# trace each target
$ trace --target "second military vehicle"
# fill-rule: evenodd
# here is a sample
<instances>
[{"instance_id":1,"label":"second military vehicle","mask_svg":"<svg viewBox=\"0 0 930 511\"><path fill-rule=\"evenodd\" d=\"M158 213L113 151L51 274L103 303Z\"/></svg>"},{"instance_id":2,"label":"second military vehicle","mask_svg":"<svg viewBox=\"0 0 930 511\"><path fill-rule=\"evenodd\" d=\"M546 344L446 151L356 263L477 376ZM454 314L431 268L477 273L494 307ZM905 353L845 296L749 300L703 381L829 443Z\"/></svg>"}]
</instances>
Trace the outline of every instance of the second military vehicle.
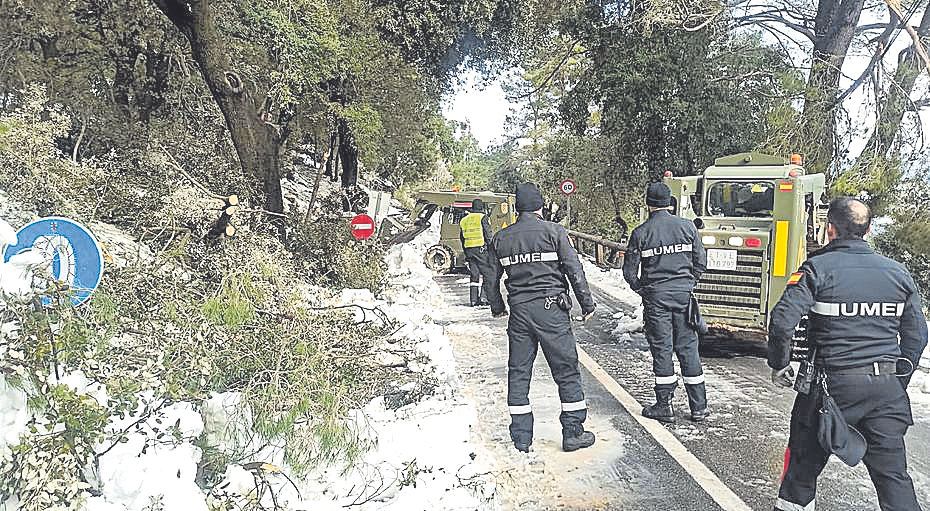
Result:
<instances>
[{"instance_id":1,"label":"second military vehicle","mask_svg":"<svg viewBox=\"0 0 930 511\"><path fill-rule=\"evenodd\" d=\"M431 191L423 191L416 196L416 203L411 212L412 228L393 237L389 242L391 244L409 241L429 228L436 212L440 214L440 241L428 249L425 256L426 265L431 269L440 273L445 273L464 268L466 264L460 238L461 230L459 223L469 212L473 200L479 198L485 203L492 232L495 233L516 221L515 195L489 192Z\"/></svg>"},{"instance_id":2,"label":"second military vehicle","mask_svg":"<svg viewBox=\"0 0 930 511\"><path fill-rule=\"evenodd\" d=\"M808 254L826 244L826 224L825 183L823 174L806 174L799 156L794 154L788 159L756 153L744 153L720 158L700 176L672 177L668 172L664 180L672 190L676 215L695 221L707 251L707 270L694 290L707 322L757 330L766 330L770 312L781 296L791 275L805 261Z\"/></svg>"}]
</instances>

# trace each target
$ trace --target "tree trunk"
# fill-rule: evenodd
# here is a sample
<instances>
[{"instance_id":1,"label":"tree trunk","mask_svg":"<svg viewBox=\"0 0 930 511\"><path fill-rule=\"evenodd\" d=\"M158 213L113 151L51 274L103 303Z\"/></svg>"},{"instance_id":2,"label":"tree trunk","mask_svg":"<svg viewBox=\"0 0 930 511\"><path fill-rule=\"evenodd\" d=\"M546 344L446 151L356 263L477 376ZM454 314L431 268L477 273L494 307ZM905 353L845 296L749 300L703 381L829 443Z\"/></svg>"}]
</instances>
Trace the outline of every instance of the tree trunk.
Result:
<instances>
[{"instance_id":1,"label":"tree trunk","mask_svg":"<svg viewBox=\"0 0 930 511\"><path fill-rule=\"evenodd\" d=\"M356 144L354 135L346 120L340 118L338 126L340 143L339 148L340 158L342 162L342 174L341 185L344 190L357 184L358 176L358 156L359 152Z\"/></svg>"},{"instance_id":2,"label":"tree trunk","mask_svg":"<svg viewBox=\"0 0 930 511\"><path fill-rule=\"evenodd\" d=\"M838 94L842 67L847 53L852 42L865 0L820 0L814 26L815 35L812 56L812 67L808 81L802 118L802 128L798 134L803 138L799 142L809 141L806 166L810 171L823 172L829 169L836 155L835 135L836 125L835 99Z\"/></svg>"},{"instance_id":3,"label":"tree trunk","mask_svg":"<svg viewBox=\"0 0 930 511\"><path fill-rule=\"evenodd\" d=\"M331 156L326 159L326 176L334 183L338 178L339 161L338 140L338 132L334 131L331 135L329 147L329 155Z\"/></svg>"},{"instance_id":4,"label":"tree trunk","mask_svg":"<svg viewBox=\"0 0 930 511\"><path fill-rule=\"evenodd\" d=\"M257 182L264 197L264 210L271 213L270 221L277 231L279 237L284 238L283 201L280 178L279 154L283 141L278 128L262 119L260 106L252 97L252 93L233 69L229 51L215 23L213 11L208 0L153 0L155 4L186 37L190 42L192 55L224 117L243 170Z\"/></svg>"},{"instance_id":5,"label":"tree trunk","mask_svg":"<svg viewBox=\"0 0 930 511\"><path fill-rule=\"evenodd\" d=\"M893 81L883 98L876 126L860 158L884 157L893 146L909 102L910 95L924 66L917 53L916 47L913 45L901 51L898 56L898 64ZM917 33L923 39L930 34L930 7L924 11Z\"/></svg>"}]
</instances>

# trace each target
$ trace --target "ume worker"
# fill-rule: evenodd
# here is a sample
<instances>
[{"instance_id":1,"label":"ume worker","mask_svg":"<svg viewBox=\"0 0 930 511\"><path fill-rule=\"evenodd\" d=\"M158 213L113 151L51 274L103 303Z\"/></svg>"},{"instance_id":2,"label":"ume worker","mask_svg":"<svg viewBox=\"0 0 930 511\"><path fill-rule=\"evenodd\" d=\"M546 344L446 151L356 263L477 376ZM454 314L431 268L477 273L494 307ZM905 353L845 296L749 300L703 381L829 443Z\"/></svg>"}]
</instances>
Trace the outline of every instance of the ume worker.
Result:
<instances>
[{"instance_id":1,"label":"ume worker","mask_svg":"<svg viewBox=\"0 0 930 511\"><path fill-rule=\"evenodd\" d=\"M587 412L570 315L572 303L568 290L570 283L586 321L593 313L596 306L590 291L579 256L570 243L564 226L542 220L543 198L535 183L523 183L516 188L516 209L520 215L516 223L500 231L494 236L490 253L498 269L497 276L506 271L510 315L508 327L509 347L508 374L508 404L511 417L510 434L516 450L529 452L533 437L533 415L528 396L533 367L538 348L542 349L558 388L561 404L562 446L564 451L573 451L594 445L596 435L583 429ZM499 290L499 279L494 286Z\"/></svg>"},{"instance_id":2,"label":"ume worker","mask_svg":"<svg viewBox=\"0 0 930 511\"><path fill-rule=\"evenodd\" d=\"M693 289L706 268L706 254L699 234L693 222L671 215L672 200L670 188L665 183L659 182L648 185L646 203L650 211L649 219L631 232L623 266L623 274L631 289L643 297L645 332L653 359L656 403L643 409L642 416L673 424L677 420L671 402L678 382L672 357L673 350L680 363L693 421L704 421L708 414L705 381L698 350L699 342L697 333L689 323L687 312Z\"/></svg>"},{"instance_id":3,"label":"ume worker","mask_svg":"<svg viewBox=\"0 0 930 511\"><path fill-rule=\"evenodd\" d=\"M814 381L808 393L797 394L792 412L785 473L775 506L776 511L814 510L816 483L830 456L818 441L819 414L825 391L833 397L848 425L858 429L867 445L863 459L877 492L882 511L920 511L912 481L907 472L904 435L913 422L906 387L927 343L927 326L914 280L903 265L875 253L863 238L870 228L871 212L863 202L849 198L838 198L829 205L827 231L829 244L814 254L790 277L784 294L773 310L769 332L768 364L772 369L773 382L790 387L793 370L789 364L792 337L802 316L808 315L808 334L814 356Z\"/></svg>"},{"instance_id":4,"label":"ume worker","mask_svg":"<svg viewBox=\"0 0 930 511\"><path fill-rule=\"evenodd\" d=\"M470 275L470 306L477 306L485 304L483 297L492 307L492 312L499 315L504 313L503 299L498 285L495 289L494 284L498 281L493 264L489 261L487 246L492 238L491 230L484 203L480 198L475 198L472 202L469 214L460 221L460 238Z\"/></svg>"}]
</instances>

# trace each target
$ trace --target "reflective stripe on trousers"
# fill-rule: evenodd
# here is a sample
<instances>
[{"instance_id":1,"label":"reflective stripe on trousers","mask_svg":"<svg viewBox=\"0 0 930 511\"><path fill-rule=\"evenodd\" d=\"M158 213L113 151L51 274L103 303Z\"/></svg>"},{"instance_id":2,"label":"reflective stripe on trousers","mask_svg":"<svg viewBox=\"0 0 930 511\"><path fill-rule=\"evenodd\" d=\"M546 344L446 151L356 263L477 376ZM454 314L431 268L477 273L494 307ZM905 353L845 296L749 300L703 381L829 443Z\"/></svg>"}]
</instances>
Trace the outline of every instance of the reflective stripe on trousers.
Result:
<instances>
[{"instance_id":1,"label":"reflective stripe on trousers","mask_svg":"<svg viewBox=\"0 0 930 511\"><path fill-rule=\"evenodd\" d=\"M781 511L813 511L815 508L815 501L812 501L806 505L795 504L781 498L778 498L775 505L775 509Z\"/></svg>"}]
</instances>

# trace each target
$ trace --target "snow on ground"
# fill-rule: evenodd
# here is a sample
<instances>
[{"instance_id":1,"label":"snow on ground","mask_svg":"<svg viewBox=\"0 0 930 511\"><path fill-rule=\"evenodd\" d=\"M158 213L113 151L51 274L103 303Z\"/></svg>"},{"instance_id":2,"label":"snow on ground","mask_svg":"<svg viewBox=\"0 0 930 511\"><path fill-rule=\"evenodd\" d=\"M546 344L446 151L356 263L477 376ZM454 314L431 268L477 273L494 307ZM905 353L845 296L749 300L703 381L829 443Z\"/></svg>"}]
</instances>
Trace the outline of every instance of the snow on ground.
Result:
<instances>
[{"instance_id":1,"label":"snow on ground","mask_svg":"<svg viewBox=\"0 0 930 511\"><path fill-rule=\"evenodd\" d=\"M270 505L273 491L280 509L305 510L343 509L349 505L358 509L401 510L432 509L455 510L495 509L496 486L481 446L471 442L471 427L478 421L474 405L462 397L450 340L436 320L447 306L423 259L424 250L438 239L438 225L409 244L392 247L385 257L392 286L379 299L366 290L345 290L330 300L335 304L356 304L384 312L401 327L377 354L379 364L403 367L437 383L428 396L395 410L385 405L385 397L378 397L346 419L372 447L355 467L320 467L293 483L283 476L290 472L279 445L265 441L252 431L248 410L237 393L217 394L199 407L182 401L160 409L147 419L139 421L147 407L158 407L149 394L141 396L138 414L110 422L110 432L126 431L125 441L98 446L99 467L90 475L102 494L88 497L85 508L89 511L137 511L159 499L164 509L201 511L230 499L240 503L258 500ZM272 491L256 494L257 473L238 465L228 465L224 481L209 495L194 483L202 453L193 441L205 431L207 438L229 453L246 446L254 448L255 459L273 464L261 477ZM24 392L10 386L0 377L0 457L16 444L30 417ZM113 225L94 225L95 232L107 246L110 262L120 266L152 255ZM59 381L105 404L107 397L106 387L90 383L82 373L67 374ZM161 441L166 425L170 426L171 441ZM415 393L414 382L397 391ZM369 315L373 312L359 309L358 314Z\"/></svg>"},{"instance_id":2,"label":"snow on ground","mask_svg":"<svg viewBox=\"0 0 930 511\"><path fill-rule=\"evenodd\" d=\"M535 417L533 450L529 455L515 451L509 435L510 416L507 407L507 352L506 319L489 320L489 308L472 308L462 304L452 304L448 311L450 323L446 330L452 340L464 393L477 409L479 420L472 426L472 439L485 448L478 451L476 461L484 460L497 483L497 503L505 509L606 509L617 498L611 477L615 470L616 460L623 457L628 439L614 427L609 416L589 412L585 427L597 435L596 447L567 454L561 450L560 404L557 390L543 356L537 356L530 395Z\"/></svg>"},{"instance_id":3,"label":"snow on ground","mask_svg":"<svg viewBox=\"0 0 930 511\"><path fill-rule=\"evenodd\" d=\"M589 283L608 294L621 301L634 307L634 313L631 315L624 312L616 312L613 317L617 322L611 336L619 340L629 340L629 333L643 330L643 316L642 299L638 294L631 290L623 277L621 270L617 269L606 271L598 267L587 259L582 258L586 277Z\"/></svg>"}]
</instances>

